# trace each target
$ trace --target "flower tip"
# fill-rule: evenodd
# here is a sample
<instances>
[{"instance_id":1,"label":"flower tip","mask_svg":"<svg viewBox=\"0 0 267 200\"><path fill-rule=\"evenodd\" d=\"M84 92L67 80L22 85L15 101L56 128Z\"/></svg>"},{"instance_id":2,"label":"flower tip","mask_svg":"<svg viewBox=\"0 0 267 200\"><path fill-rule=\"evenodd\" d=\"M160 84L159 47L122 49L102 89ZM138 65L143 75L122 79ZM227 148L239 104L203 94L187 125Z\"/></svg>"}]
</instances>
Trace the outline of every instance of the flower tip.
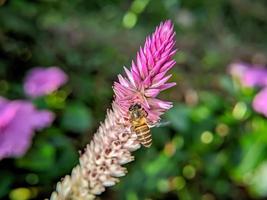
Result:
<instances>
[{"instance_id":1,"label":"flower tip","mask_svg":"<svg viewBox=\"0 0 267 200\"><path fill-rule=\"evenodd\" d=\"M163 22L163 27L167 27L169 29L173 29L173 24L171 20L169 19L167 19L167 20Z\"/></svg>"}]
</instances>

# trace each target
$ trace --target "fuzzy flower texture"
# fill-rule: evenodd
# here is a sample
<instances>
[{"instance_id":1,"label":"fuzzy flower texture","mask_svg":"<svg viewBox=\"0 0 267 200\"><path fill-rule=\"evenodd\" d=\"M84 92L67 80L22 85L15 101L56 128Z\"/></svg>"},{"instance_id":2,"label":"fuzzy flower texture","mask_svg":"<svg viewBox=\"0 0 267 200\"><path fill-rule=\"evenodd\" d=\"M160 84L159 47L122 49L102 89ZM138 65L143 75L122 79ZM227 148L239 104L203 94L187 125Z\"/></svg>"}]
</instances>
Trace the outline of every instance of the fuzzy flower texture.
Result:
<instances>
[{"instance_id":1,"label":"fuzzy flower texture","mask_svg":"<svg viewBox=\"0 0 267 200\"><path fill-rule=\"evenodd\" d=\"M156 29L152 36L147 37L144 47L139 50L136 60L132 62L131 69L124 68L126 76L118 75L118 81L114 85L115 98L112 104L112 109L108 111L105 121L101 124L92 141L87 146L84 152L80 157L79 164L72 171L71 175L67 175L57 184L56 191L52 193L51 200L76 199L93 199L104 191L106 187L111 186L118 182L120 177L125 175L127 171L122 165L131 161L135 158L130 153L136 150L140 147L136 134L131 129L131 125L128 119L128 110L131 105L138 103L147 111L149 123L157 123L164 112L172 107L171 102L160 100L156 98L160 92L175 85L175 83L165 83L170 79L171 75L165 75L176 63L172 58L176 51L175 47L175 34L172 23L168 20L160 24Z\"/></svg>"}]
</instances>

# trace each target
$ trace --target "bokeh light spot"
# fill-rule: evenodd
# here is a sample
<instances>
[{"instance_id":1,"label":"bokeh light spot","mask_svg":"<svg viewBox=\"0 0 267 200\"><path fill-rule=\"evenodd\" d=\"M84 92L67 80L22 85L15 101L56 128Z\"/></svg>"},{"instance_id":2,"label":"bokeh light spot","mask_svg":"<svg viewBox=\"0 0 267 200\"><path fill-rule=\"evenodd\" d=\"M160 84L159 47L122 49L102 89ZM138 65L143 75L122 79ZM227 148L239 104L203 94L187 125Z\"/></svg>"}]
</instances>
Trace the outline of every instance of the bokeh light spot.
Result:
<instances>
[{"instance_id":1,"label":"bokeh light spot","mask_svg":"<svg viewBox=\"0 0 267 200\"><path fill-rule=\"evenodd\" d=\"M195 177L196 173L196 172L195 168L191 165L186 165L183 169L183 175L188 179L193 179Z\"/></svg>"},{"instance_id":2,"label":"bokeh light spot","mask_svg":"<svg viewBox=\"0 0 267 200\"><path fill-rule=\"evenodd\" d=\"M234 118L238 120L242 120L244 118L247 111L247 105L243 102L238 102L234 107L233 111L232 113Z\"/></svg>"},{"instance_id":3,"label":"bokeh light spot","mask_svg":"<svg viewBox=\"0 0 267 200\"><path fill-rule=\"evenodd\" d=\"M225 137L226 136L229 134L229 128L226 124L220 123L222 124L219 124L216 126L216 130L217 134L221 136L221 137Z\"/></svg>"},{"instance_id":4,"label":"bokeh light spot","mask_svg":"<svg viewBox=\"0 0 267 200\"><path fill-rule=\"evenodd\" d=\"M27 200L31 198L31 191L27 188L18 188L13 190L12 190L9 195L10 199L13 200Z\"/></svg>"},{"instance_id":5,"label":"bokeh light spot","mask_svg":"<svg viewBox=\"0 0 267 200\"><path fill-rule=\"evenodd\" d=\"M132 3L131 10L138 14L143 12L143 11L149 2L151 0L136 0Z\"/></svg>"},{"instance_id":6,"label":"bokeh light spot","mask_svg":"<svg viewBox=\"0 0 267 200\"><path fill-rule=\"evenodd\" d=\"M136 24L137 20L137 15L134 13L130 11L128 12L127 12L123 18L123 25L125 28L129 28L129 29L133 28Z\"/></svg>"},{"instance_id":7,"label":"bokeh light spot","mask_svg":"<svg viewBox=\"0 0 267 200\"><path fill-rule=\"evenodd\" d=\"M173 140L173 144L175 145L176 149L181 149L183 147L184 143L184 138L181 136L176 136Z\"/></svg>"},{"instance_id":8,"label":"bokeh light spot","mask_svg":"<svg viewBox=\"0 0 267 200\"><path fill-rule=\"evenodd\" d=\"M31 174L27 174L25 180L26 178L26 182L32 185L37 184L39 182L39 178L36 174L30 173Z\"/></svg>"},{"instance_id":9,"label":"bokeh light spot","mask_svg":"<svg viewBox=\"0 0 267 200\"><path fill-rule=\"evenodd\" d=\"M208 144L212 142L213 140L213 135L210 131L206 131L202 133L201 136L201 141L206 144Z\"/></svg>"},{"instance_id":10,"label":"bokeh light spot","mask_svg":"<svg viewBox=\"0 0 267 200\"><path fill-rule=\"evenodd\" d=\"M159 191L164 192L168 192L170 190L170 186L168 181L164 179L161 180L157 182L159 183L157 184Z\"/></svg>"},{"instance_id":11,"label":"bokeh light spot","mask_svg":"<svg viewBox=\"0 0 267 200\"><path fill-rule=\"evenodd\" d=\"M132 191L128 193L126 199L129 200L138 200L138 199L137 195L133 192Z\"/></svg>"},{"instance_id":12,"label":"bokeh light spot","mask_svg":"<svg viewBox=\"0 0 267 200\"><path fill-rule=\"evenodd\" d=\"M186 183L185 179L181 176L176 176L178 177L175 177L172 181L175 186L176 189L179 190L183 189L185 187Z\"/></svg>"},{"instance_id":13,"label":"bokeh light spot","mask_svg":"<svg viewBox=\"0 0 267 200\"><path fill-rule=\"evenodd\" d=\"M170 142L166 144L164 148L164 152L167 156L171 157L175 152L176 150L176 146L171 142Z\"/></svg>"},{"instance_id":14,"label":"bokeh light spot","mask_svg":"<svg viewBox=\"0 0 267 200\"><path fill-rule=\"evenodd\" d=\"M199 99L198 95L196 91L192 89L190 89L186 91L185 96L185 101L188 106L193 106L197 105L197 104L199 100Z\"/></svg>"},{"instance_id":15,"label":"bokeh light spot","mask_svg":"<svg viewBox=\"0 0 267 200\"><path fill-rule=\"evenodd\" d=\"M203 195L201 199L202 200L215 200L215 198L212 194L208 193L207 193Z\"/></svg>"}]
</instances>

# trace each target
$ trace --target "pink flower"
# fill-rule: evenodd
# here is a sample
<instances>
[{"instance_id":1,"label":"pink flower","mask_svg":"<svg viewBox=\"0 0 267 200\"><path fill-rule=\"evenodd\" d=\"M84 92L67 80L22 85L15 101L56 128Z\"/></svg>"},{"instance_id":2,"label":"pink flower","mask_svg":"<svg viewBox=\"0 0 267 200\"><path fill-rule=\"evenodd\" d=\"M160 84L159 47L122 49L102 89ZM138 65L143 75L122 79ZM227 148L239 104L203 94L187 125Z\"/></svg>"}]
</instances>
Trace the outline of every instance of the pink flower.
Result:
<instances>
[{"instance_id":1,"label":"pink flower","mask_svg":"<svg viewBox=\"0 0 267 200\"><path fill-rule=\"evenodd\" d=\"M118 76L119 82L115 82L114 87L115 96L115 101L119 106L125 117L127 117L127 113L130 106L136 103L141 104L148 114L148 118L151 123L156 123L164 112L172 107L172 103L156 98L160 92L176 85L176 83L167 83L171 76L165 74L176 64L172 57L176 52L174 39L175 35L171 21L168 20L158 26L152 36L147 37L143 49L142 46L137 54L136 61L132 61L132 65L130 69L124 68L127 76L126 78L121 75Z\"/></svg>"},{"instance_id":2,"label":"pink flower","mask_svg":"<svg viewBox=\"0 0 267 200\"><path fill-rule=\"evenodd\" d=\"M242 79L243 84L248 87L252 87L259 86L257 87L267 86L267 69L261 68L263 67L252 67L248 69L245 73L243 78Z\"/></svg>"},{"instance_id":3,"label":"pink flower","mask_svg":"<svg viewBox=\"0 0 267 200\"><path fill-rule=\"evenodd\" d=\"M267 87L263 89L254 97L254 99L252 105L254 110L257 112L263 114L266 118L267 116Z\"/></svg>"},{"instance_id":4,"label":"pink flower","mask_svg":"<svg viewBox=\"0 0 267 200\"><path fill-rule=\"evenodd\" d=\"M267 69L263 68L265 67L252 65L245 63L234 63L230 65L230 70L229 70L231 75L239 79L242 86L249 87L258 87L267 86Z\"/></svg>"},{"instance_id":5,"label":"pink flower","mask_svg":"<svg viewBox=\"0 0 267 200\"><path fill-rule=\"evenodd\" d=\"M237 78L240 79L244 76L245 72L248 70L249 66L248 64L240 62L238 62L230 64L229 68L229 72L232 76Z\"/></svg>"},{"instance_id":6,"label":"pink flower","mask_svg":"<svg viewBox=\"0 0 267 200\"><path fill-rule=\"evenodd\" d=\"M31 70L26 76L24 84L24 90L27 95L34 98L45 95L51 93L56 90L68 80L67 76L60 68L56 67L42 68L44 67L36 67Z\"/></svg>"},{"instance_id":7,"label":"pink flower","mask_svg":"<svg viewBox=\"0 0 267 200\"><path fill-rule=\"evenodd\" d=\"M0 160L7 157L15 157L22 156L27 150L31 144L31 139L33 135L35 130L38 130L48 126L52 123L54 117L53 113L45 110L41 111L36 110L34 106L30 102L26 101L18 100L10 101L1 97L0 98Z\"/></svg>"}]
</instances>

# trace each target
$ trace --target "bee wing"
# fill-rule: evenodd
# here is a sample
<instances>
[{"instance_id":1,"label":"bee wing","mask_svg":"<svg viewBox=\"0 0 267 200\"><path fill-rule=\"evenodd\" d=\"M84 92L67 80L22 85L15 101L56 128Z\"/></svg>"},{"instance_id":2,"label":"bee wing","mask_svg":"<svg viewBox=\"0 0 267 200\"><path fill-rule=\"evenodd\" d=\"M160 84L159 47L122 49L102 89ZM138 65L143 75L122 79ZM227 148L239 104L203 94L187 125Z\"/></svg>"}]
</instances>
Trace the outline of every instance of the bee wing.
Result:
<instances>
[{"instance_id":1,"label":"bee wing","mask_svg":"<svg viewBox=\"0 0 267 200\"><path fill-rule=\"evenodd\" d=\"M172 123L169 121L161 121L159 122L158 122L154 124L149 124L149 127L151 128L154 127L152 128L156 127L156 128L160 127L164 127L169 125Z\"/></svg>"}]
</instances>

